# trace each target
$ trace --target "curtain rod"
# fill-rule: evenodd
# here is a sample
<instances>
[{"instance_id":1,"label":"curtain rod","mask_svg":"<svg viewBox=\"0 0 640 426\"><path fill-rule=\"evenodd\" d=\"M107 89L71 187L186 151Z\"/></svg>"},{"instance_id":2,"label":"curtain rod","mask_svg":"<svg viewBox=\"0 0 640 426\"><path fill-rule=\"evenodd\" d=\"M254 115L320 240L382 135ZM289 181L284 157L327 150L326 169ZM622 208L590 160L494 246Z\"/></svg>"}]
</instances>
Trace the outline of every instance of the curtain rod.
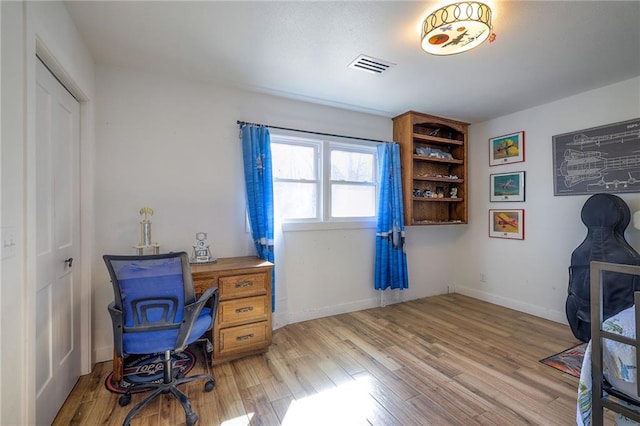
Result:
<instances>
[{"instance_id":1,"label":"curtain rod","mask_svg":"<svg viewBox=\"0 0 640 426\"><path fill-rule=\"evenodd\" d=\"M292 131L311 134L325 136L337 137L342 138L373 142L384 143L394 143L396 142L365 138L350 136L335 134L326 133L313 131L290 128L275 126L264 124L254 123L237 120L237 124L241 127L245 125L250 125L259 126L282 130Z\"/></svg>"}]
</instances>

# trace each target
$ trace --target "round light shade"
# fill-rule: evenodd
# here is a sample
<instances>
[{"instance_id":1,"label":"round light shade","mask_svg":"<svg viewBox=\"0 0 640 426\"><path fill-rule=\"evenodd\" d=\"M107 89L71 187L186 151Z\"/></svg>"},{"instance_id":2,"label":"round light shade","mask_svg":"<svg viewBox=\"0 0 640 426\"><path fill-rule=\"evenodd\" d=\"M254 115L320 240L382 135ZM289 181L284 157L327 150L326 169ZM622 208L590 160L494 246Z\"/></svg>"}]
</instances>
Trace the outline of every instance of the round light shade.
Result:
<instances>
[{"instance_id":1,"label":"round light shade","mask_svg":"<svg viewBox=\"0 0 640 426\"><path fill-rule=\"evenodd\" d=\"M477 2L459 2L441 8L427 16L423 23L422 30L422 48L428 53L436 55L451 55L467 51L476 47L486 40L491 32L491 9L483 3Z\"/></svg>"}]
</instances>

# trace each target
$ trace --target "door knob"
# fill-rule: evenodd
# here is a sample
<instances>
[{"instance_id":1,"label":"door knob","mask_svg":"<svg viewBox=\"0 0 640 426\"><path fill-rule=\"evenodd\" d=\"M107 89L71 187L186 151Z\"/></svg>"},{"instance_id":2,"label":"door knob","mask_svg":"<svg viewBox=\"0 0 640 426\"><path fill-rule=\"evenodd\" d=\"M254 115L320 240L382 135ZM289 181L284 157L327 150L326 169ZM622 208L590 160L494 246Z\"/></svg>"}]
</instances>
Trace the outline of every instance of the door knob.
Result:
<instances>
[{"instance_id":1,"label":"door knob","mask_svg":"<svg viewBox=\"0 0 640 426\"><path fill-rule=\"evenodd\" d=\"M71 256L70 258L69 258L63 261L68 265L69 269L70 268L72 267L73 259Z\"/></svg>"}]
</instances>

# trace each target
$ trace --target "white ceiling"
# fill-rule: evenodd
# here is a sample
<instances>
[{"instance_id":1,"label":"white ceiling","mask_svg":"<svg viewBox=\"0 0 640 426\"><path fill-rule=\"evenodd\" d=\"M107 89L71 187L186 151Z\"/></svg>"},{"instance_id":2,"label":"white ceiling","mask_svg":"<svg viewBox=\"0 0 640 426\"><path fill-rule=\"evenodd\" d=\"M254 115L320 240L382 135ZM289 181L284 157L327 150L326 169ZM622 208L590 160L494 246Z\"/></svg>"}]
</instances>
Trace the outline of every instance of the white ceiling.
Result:
<instances>
[{"instance_id":1,"label":"white ceiling","mask_svg":"<svg viewBox=\"0 0 640 426\"><path fill-rule=\"evenodd\" d=\"M493 8L495 41L463 54L445 57L430 56L420 49L419 30L422 17L442 3L430 1L341 1L337 2L217 1L186 2L182 1L70 1L65 4L97 63L162 74L204 82L214 82L287 97L392 117L410 109L470 122L479 122L635 77L640 75L640 0L626 2L610 1L485 1ZM397 64L380 76L352 69L347 66L361 53Z\"/></svg>"}]
</instances>

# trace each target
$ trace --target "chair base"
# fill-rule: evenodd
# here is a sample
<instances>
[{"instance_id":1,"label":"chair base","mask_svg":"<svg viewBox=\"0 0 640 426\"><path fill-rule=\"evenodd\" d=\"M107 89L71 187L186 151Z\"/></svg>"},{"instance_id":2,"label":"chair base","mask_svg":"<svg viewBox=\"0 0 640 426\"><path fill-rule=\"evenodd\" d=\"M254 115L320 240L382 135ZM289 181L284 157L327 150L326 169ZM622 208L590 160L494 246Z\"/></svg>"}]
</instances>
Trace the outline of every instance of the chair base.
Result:
<instances>
[{"instance_id":1,"label":"chair base","mask_svg":"<svg viewBox=\"0 0 640 426\"><path fill-rule=\"evenodd\" d=\"M134 386L119 398L119 405L124 406L129 405L131 398L131 390L142 387L152 389L151 393L133 407L129 412L123 423L124 426L129 426L131 421L139 411L162 394L171 393L181 404L185 412L187 426L193 426L199 420L198 416L192 409L190 401L186 395L177 388L178 386L198 380L206 380L204 391L208 392L212 391L215 386L215 380L213 376L209 374L199 374L186 377L173 377L173 368L171 355L171 351L166 351L163 361L164 371L164 381L161 383L138 384Z\"/></svg>"}]
</instances>

